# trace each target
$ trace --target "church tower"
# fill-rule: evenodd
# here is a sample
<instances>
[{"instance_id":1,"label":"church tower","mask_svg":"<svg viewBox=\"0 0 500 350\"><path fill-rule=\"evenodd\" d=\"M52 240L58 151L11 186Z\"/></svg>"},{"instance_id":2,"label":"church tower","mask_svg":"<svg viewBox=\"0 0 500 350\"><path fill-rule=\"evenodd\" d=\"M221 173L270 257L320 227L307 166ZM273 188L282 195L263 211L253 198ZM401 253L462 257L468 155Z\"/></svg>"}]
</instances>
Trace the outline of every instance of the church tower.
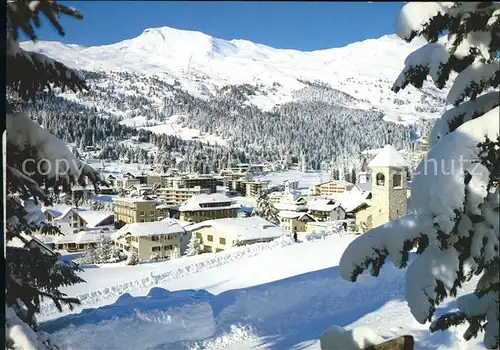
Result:
<instances>
[{"instance_id":1,"label":"church tower","mask_svg":"<svg viewBox=\"0 0 500 350\"><path fill-rule=\"evenodd\" d=\"M372 172L372 227L377 227L407 214L407 170L408 164L401 154L391 145L386 145L368 165Z\"/></svg>"}]
</instances>

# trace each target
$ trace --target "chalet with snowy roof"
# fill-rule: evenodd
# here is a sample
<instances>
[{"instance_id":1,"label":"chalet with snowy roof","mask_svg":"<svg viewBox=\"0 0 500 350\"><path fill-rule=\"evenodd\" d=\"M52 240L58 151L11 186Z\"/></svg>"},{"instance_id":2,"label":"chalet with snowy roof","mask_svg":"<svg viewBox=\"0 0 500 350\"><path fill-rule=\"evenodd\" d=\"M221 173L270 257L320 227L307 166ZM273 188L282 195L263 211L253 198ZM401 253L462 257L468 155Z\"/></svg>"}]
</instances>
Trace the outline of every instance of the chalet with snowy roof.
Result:
<instances>
[{"instance_id":1,"label":"chalet with snowy roof","mask_svg":"<svg viewBox=\"0 0 500 350\"><path fill-rule=\"evenodd\" d=\"M277 238L286 234L284 229L258 216L244 218L231 218L211 220L192 225L188 228L198 240L201 245L202 252L219 252L225 250L234 246L250 244L261 242L267 242Z\"/></svg>"},{"instance_id":2,"label":"chalet with snowy roof","mask_svg":"<svg viewBox=\"0 0 500 350\"><path fill-rule=\"evenodd\" d=\"M306 232L306 227L307 223L312 222L317 220L309 214L305 212L287 211L279 211L278 215L280 219L280 226L291 234L303 232Z\"/></svg>"},{"instance_id":3,"label":"chalet with snowy roof","mask_svg":"<svg viewBox=\"0 0 500 350\"><path fill-rule=\"evenodd\" d=\"M84 208L80 208L72 206L59 205L54 207L46 207L42 209L42 213L45 215L46 221L59 229L64 234L72 234L90 228L94 228L102 226L112 225L114 221L113 214L108 212L89 210Z\"/></svg>"},{"instance_id":4,"label":"chalet with snowy roof","mask_svg":"<svg viewBox=\"0 0 500 350\"><path fill-rule=\"evenodd\" d=\"M127 224L113 234L112 237L117 247L129 251L134 251L138 256L140 260L150 260L152 255L156 255L160 258L168 258L172 253L174 248L180 248L181 241L181 237L187 233L187 228L191 223L169 218L154 222Z\"/></svg>"},{"instance_id":5,"label":"chalet with snowy roof","mask_svg":"<svg viewBox=\"0 0 500 350\"><path fill-rule=\"evenodd\" d=\"M308 212L313 217L318 221L326 221L331 219L332 214L335 210L335 200L326 198L312 198L307 202Z\"/></svg>"},{"instance_id":6,"label":"chalet with snowy roof","mask_svg":"<svg viewBox=\"0 0 500 350\"><path fill-rule=\"evenodd\" d=\"M190 221L194 223L198 223L207 220L227 218L236 218L238 214L239 205L235 203L232 199L221 193L214 193L210 194L204 194L196 195L192 197L179 207L179 219L185 221Z\"/></svg>"}]
</instances>

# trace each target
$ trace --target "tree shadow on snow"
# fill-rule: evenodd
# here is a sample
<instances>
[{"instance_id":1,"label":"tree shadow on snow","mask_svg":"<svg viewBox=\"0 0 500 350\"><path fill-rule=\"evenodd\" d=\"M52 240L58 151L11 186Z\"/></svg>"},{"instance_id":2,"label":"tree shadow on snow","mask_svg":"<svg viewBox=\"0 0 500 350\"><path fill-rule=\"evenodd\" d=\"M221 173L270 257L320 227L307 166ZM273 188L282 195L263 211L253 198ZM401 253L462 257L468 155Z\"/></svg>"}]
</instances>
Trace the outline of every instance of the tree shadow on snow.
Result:
<instances>
[{"instance_id":1,"label":"tree shadow on snow","mask_svg":"<svg viewBox=\"0 0 500 350\"><path fill-rule=\"evenodd\" d=\"M333 325L348 326L364 316L378 310L390 301L404 301L404 272L387 263L377 279L368 275L361 275L356 283L344 281L340 276L338 266L307 273L251 287L226 291L216 296L204 290L184 290L171 292L161 288L153 288L147 297L133 297L125 293L114 304L95 309L85 309L80 314L65 316L41 325L41 329L49 332L62 331L68 327L92 324L98 325L118 318L129 319L135 315L138 308L143 313L167 312L174 308L178 311L178 316L182 321L184 308L188 309L192 304L207 305L208 313L202 318L196 320L197 326L210 330L194 339L188 327L182 331L190 335L189 339L178 336L174 337L165 330L164 334L158 334L154 348L183 348L190 343L196 342L201 344L214 339L229 336L238 328L260 339L259 348L281 349L302 348L307 344L316 341L324 330ZM118 327L114 332L124 332ZM441 334L442 344L446 334Z\"/></svg>"}]
</instances>

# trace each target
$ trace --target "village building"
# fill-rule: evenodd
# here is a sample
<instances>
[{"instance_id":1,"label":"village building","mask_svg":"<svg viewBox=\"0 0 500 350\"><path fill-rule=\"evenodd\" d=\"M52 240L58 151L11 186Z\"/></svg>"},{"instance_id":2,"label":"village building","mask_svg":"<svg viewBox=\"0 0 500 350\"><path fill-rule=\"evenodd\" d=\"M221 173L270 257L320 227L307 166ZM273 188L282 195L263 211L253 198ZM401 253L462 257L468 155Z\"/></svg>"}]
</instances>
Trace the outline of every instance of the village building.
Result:
<instances>
[{"instance_id":1,"label":"village building","mask_svg":"<svg viewBox=\"0 0 500 350\"><path fill-rule=\"evenodd\" d=\"M156 255L159 259L169 258L175 248L180 249L182 235L187 235L187 231L184 227L189 224L178 220L168 218L160 221L143 223L137 223L127 224L113 234L112 238L115 242L116 247L131 252L135 252L140 260L149 260Z\"/></svg>"},{"instance_id":2,"label":"village building","mask_svg":"<svg viewBox=\"0 0 500 350\"><path fill-rule=\"evenodd\" d=\"M118 177L113 181L115 185L115 188L129 189L133 186L138 185L140 185L140 180L133 177L129 177L123 176L125 177Z\"/></svg>"},{"instance_id":3,"label":"village building","mask_svg":"<svg viewBox=\"0 0 500 350\"><path fill-rule=\"evenodd\" d=\"M170 177L165 179L165 187L186 188L192 188L199 187L203 189L209 189L210 193L217 193L217 185L220 181L222 184L222 177L218 176L210 175L185 175L183 176Z\"/></svg>"},{"instance_id":4,"label":"village building","mask_svg":"<svg viewBox=\"0 0 500 350\"><path fill-rule=\"evenodd\" d=\"M156 221L158 216L156 210L157 204L155 200L136 197L138 198L131 198L122 197L118 198L113 198L113 204L115 219L114 217L115 222L122 222L126 224Z\"/></svg>"},{"instance_id":5,"label":"village building","mask_svg":"<svg viewBox=\"0 0 500 350\"><path fill-rule=\"evenodd\" d=\"M213 193L211 194L204 194L196 195L192 197L179 207L179 216L180 220L193 222L194 223L198 223L207 220L226 218L236 218L238 214L239 205L235 204L233 200L225 195L218 193Z\"/></svg>"},{"instance_id":6,"label":"village building","mask_svg":"<svg viewBox=\"0 0 500 350\"><path fill-rule=\"evenodd\" d=\"M97 211L90 210L83 208L79 208L72 206L60 205L62 206L49 207L45 207L41 210L45 217L45 222L57 227L63 234L70 234L79 232L79 231L102 226L112 225L114 221L113 213L109 212Z\"/></svg>"},{"instance_id":7,"label":"village building","mask_svg":"<svg viewBox=\"0 0 500 350\"><path fill-rule=\"evenodd\" d=\"M244 218L231 218L211 220L192 225L189 229L201 245L200 247L203 252L219 252L235 246L250 244L261 242L267 242L286 234L282 228L258 216Z\"/></svg>"},{"instance_id":8,"label":"village building","mask_svg":"<svg viewBox=\"0 0 500 350\"><path fill-rule=\"evenodd\" d=\"M318 184L317 187L318 191L318 195L323 196L336 196L350 190L354 187L354 184L343 180L331 180Z\"/></svg>"},{"instance_id":9,"label":"village building","mask_svg":"<svg viewBox=\"0 0 500 350\"><path fill-rule=\"evenodd\" d=\"M280 225L283 229L292 234L297 233L306 232L306 227L307 223L316 221L311 215L305 212L289 211L284 210L279 212L278 215L280 219Z\"/></svg>"},{"instance_id":10,"label":"village building","mask_svg":"<svg viewBox=\"0 0 500 350\"><path fill-rule=\"evenodd\" d=\"M335 200L326 198L319 198L315 199L310 199L307 203L308 213L312 216L318 221L328 221L332 219L332 215L335 210Z\"/></svg>"},{"instance_id":11,"label":"village building","mask_svg":"<svg viewBox=\"0 0 500 350\"><path fill-rule=\"evenodd\" d=\"M191 188L167 187L162 187L157 189L156 191L158 198L162 199L165 205L178 205L183 203L192 197L196 195L205 194L210 194L210 190L207 188L201 188L200 186L196 186Z\"/></svg>"},{"instance_id":12,"label":"village building","mask_svg":"<svg viewBox=\"0 0 500 350\"><path fill-rule=\"evenodd\" d=\"M346 218L354 218L356 229L358 233L363 233L370 229L384 224L407 214L408 209L407 204L408 198L407 163L400 153L391 146L387 144L375 157L368 165L371 171L371 183L360 183L353 187L350 191L345 193L338 197L338 201L334 206L343 208L346 214Z\"/></svg>"},{"instance_id":13,"label":"village building","mask_svg":"<svg viewBox=\"0 0 500 350\"><path fill-rule=\"evenodd\" d=\"M101 228L97 228L79 231L80 232L63 235L48 235L38 236L36 237L47 246L54 250L73 252L83 251L88 249L93 246L104 237L110 238L113 231L108 227Z\"/></svg>"}]
</instances>

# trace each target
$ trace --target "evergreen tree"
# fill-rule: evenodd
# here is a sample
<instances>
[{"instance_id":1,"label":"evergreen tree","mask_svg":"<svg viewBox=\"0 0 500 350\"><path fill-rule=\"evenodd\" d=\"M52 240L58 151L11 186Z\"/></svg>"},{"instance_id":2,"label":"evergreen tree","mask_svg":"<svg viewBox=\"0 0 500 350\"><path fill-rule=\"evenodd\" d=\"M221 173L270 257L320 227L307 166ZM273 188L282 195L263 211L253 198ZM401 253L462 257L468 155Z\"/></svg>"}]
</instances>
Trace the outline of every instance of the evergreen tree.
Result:
<instances>
[{"instance_id":1,"label":"evergreen tree","mask_svg":"<svg viewBox=\"0 0 500 350\"><path fill-rule=\"evenodd\" d=\"M94 246L89 247L85 252L81 262L88 264L96 264L114 262L118 260L122 260L123 258L118 249L116 248L112 239L105 235L101 235L99 239Z\"/></svg>"},{"instance_id":2,"label":"evergreen tree","mask_svg":"<svg viewBox=\"0 0 500 350\"><path fill-rule=\"evenodd\" d=\"M270 222L271 222L277 225L280 223L278 215L278 211L273 205L268 195L267 191L263 190L260 195L252 212L252 216L259 216Z\"/></svg>"},{"instance_id":3,"label":"evergreen tree","mask_svg":"<svg viewBox=\"0 0 500 350\"><path fill-rule=\"evenodd\" d=\"M423 36L429 43L413 53L406 59L404 68L393 87L395 93L410 84L420 89L428 75L440 90L451 79L452 83L446 102L452 106L436 122L430 136L427 160L420 162L413 177L412 200L415 212L371 230L354 241L343 254L340 264L342 277L355 282L358 275L370 267L372 275L377 276L387 257L400 269L408 265L409 251L417 247L418 257L409 265L406 275L406 299L413 315L421 324L431 320L431 333L464 323L468 326L463 338L468 340L482 333L484 345L490 349L499 348L499 260L500 156L499 93L500 4L496 2L469 2L442 3L407 3L399 14L397 34L407 42L418 36ZM454 297L464 282L471 280L475 275L479 276L473 293L463 295L457 299L457 310L433 319L437 306L448 296ZM447 32L447 41L444 45L439 37Z\"/></svg>"},{"instance_id":4,"label":"evergreen tree","mask_svg":"<svg viewBox=\"0 0 500 350\"><path fill-rule=\"evenodd\" d=\"M350 180L351 178L351 183L356 184L357 182L357 176L355 168L352 168L351 173Z\"/></svg>"},{"instance_id":5,"label":"evergreen tree","mask_svg":"<svg viewBox=\"0 0 500 350\"><path fill-rule=\"evenodd\" d=\"M59 23L59 15L64 14L77 18L83 17L75 10L59 4L55 1L7 1L7 99L6 200L5 212L6 222L6 239L7 243L4 266L6 266L6 349L49 349L56 348L47 336L38 330L35 314L39 312L41 298L50 298L61 312L64 304L72 309L80 300L67 296L58 289L63 286L83 282L75 273L80 270L78 265L60 260L58 255L45 254L34 248L20 248L9 246L8 242L16 237L27 244L30 233L44 228L44 219L39 201L50 204L50 200L45 192L52 190L58 195L61 185L63 191L69 192L70 186L75 183L86 186L86 179L98 184L98 176L97 172L74 157L63 143L18 109L22 101L35 102L38 92L50 86L68 87L75 91L88 88L83 79L64 65L41 54L25 51L19 47L19 29L35 42L36 36L32 24L39 27L41 14L46 16L60 34L65 34ZM26 169L22 166L28 158L34 160L36 164L42 160L45 165L45 169ZM16 326L16 332L10 331Z\"/></svg>"},{"instance_id":6,"label":"evergreen tree","mask_svg":"<svg viewBox=\"0 0 500 350\"><path fill-rule=\"evenodd\" d=\"M192 234L191 238L187 246L185 255L189 256L193 256L199 254L200 252L200 243L196 237L196 235L194 234Z\"/></svg>"},{"instance_id":7,"label":"evergreen tree","mask_svg":"<svg viewBox=\"0 0 500 350\"><path fill-rule=\"evenodd\" d=\"M174 246L172 251L170 255L170 259L176 259L181 257L180 250L180 248L178 246Z\"/></svg>"},{"instance_id":8,"label":"evergreen tree","mask_svg":"<svg viewBox=\"0 0 500 350\"><path fill-rule=\"evenodd\" d=\"M137 253L135 251L131 251L133 252L130 252L127 258L126 264L132 266L137 265L139 263L139 259Z\"/></svg>"}]
</instances>

